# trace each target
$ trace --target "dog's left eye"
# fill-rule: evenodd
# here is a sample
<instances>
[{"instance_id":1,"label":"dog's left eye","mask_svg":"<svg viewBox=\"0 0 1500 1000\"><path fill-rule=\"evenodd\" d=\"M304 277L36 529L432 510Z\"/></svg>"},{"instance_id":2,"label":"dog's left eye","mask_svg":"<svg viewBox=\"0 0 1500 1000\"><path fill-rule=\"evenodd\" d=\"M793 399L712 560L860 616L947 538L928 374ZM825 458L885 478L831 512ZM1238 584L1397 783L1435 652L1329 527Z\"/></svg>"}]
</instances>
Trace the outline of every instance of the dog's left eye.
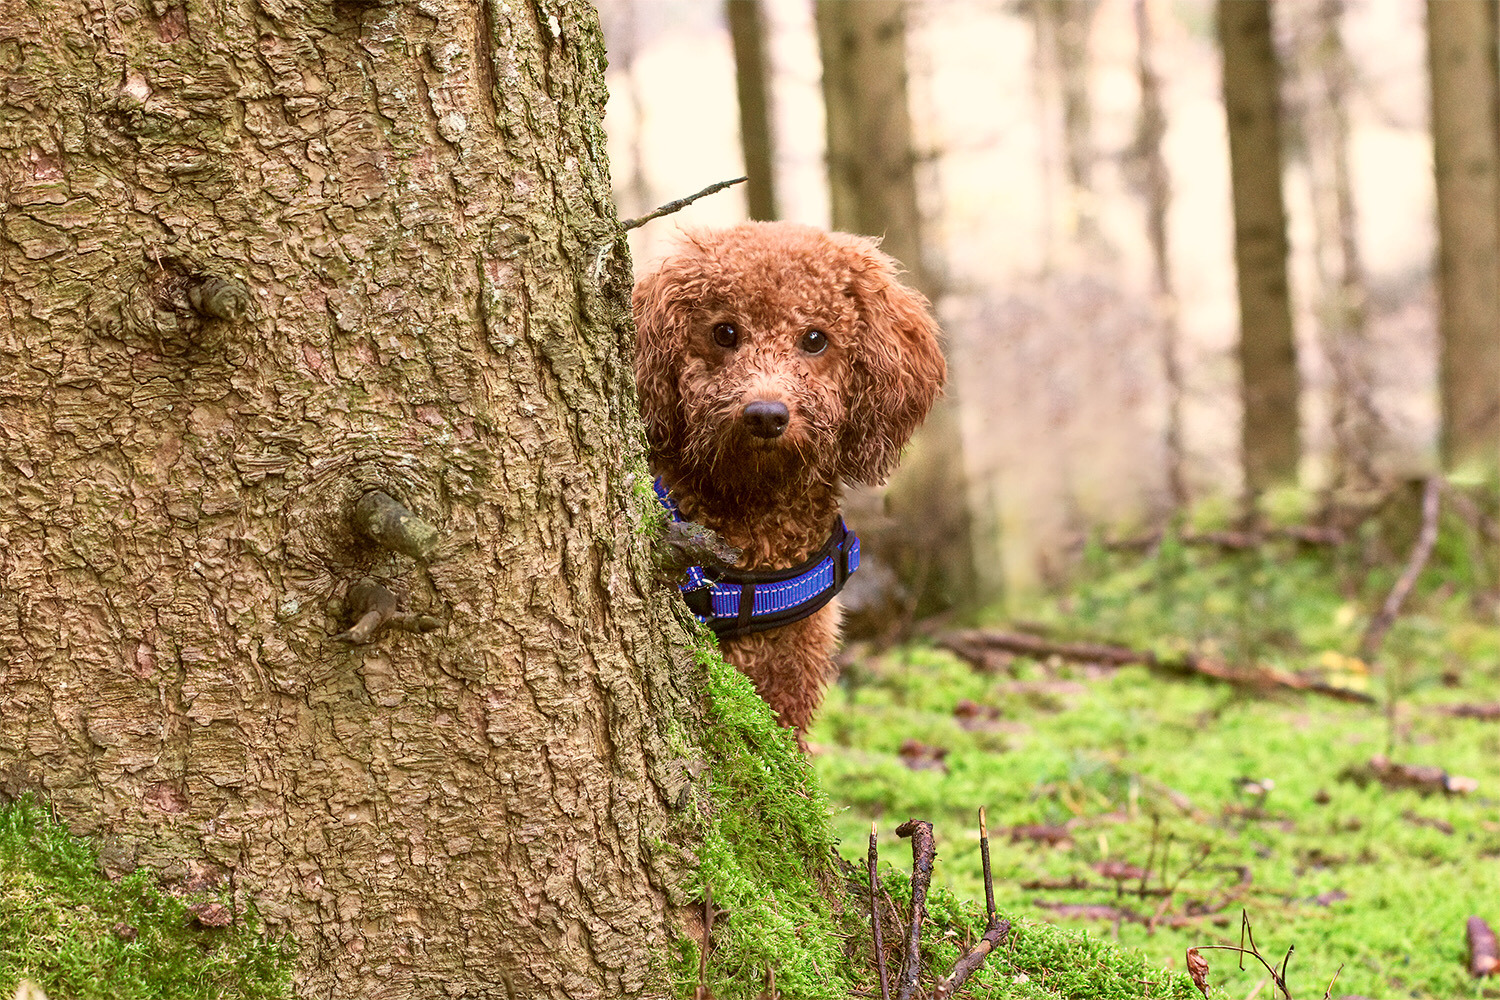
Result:
<instances>
[{"instance_id":1,"label":"dog's left eye","mask_svg":"<svg viewBox=\"0 0 1500 1000\"><path fill-rule=\"evenodd\" d=\"M719 323L712 328L712 336L715 343L719 346L725 348L732 348L736 346L738 338L738 332L735 326L729 323Z\"/></svg>"},{"instance_id":2,"label":"dog's left eye","mask_svg":"<svg viewBox=\"0 0 1500 1000\"><path fill-rule=\"evenodd\" d=\"M814 355L822 353L828 345L828 339L824 331L813 329L804 334L799 343L800 349L806 353Z\"/></svg>"}]
</instances>

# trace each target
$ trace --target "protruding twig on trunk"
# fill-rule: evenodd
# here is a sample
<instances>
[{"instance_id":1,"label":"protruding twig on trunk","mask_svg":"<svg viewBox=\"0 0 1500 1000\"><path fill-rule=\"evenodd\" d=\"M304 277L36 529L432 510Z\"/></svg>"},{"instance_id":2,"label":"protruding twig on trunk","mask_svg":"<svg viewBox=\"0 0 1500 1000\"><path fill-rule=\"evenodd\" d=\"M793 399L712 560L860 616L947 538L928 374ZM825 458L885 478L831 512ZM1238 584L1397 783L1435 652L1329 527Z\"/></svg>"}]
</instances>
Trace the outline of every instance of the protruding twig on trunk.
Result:
<instances>
[{"instance_id":1,"label":"protruding twig on trunk","mask_svg":"<svg viewBox=\"0 0 1500 1000\"><path fill-rule=\"evenodd\" d=\"M1422 525L1406 566L1387 597L1380 611L1371 621L1363 636L1359 647L1361 658L1368 662L1374 659L1387 632L1394 622L1431 555L1437 539L1442 481L1440 477L1432 476L1425 483L1422 504Z\"/></svg>"},{"instance_id":2,"label":"protruding twig on trunk","mask_svg":"<svg viewBox=\"0 0 1500 1000\"><path fill-rule=\"evenodd\" d=\"M911 883L911 920L906 942L907 952L897 1000L910 1000L915 991L920 971L920 939L922 923L925 917L925 901L932 874L936 851L932 824L926 821L911 819L896 828L898 836L912 838L913 864Z\"/></svg>"},{"instance_id":3,"label":"protruding twig on trunk","mask_svg":"<svg viewBox=\"0 0 1500 1000\"><path fill-rule=\"evenodd\" d=\"M876 823L872 821L867 856L867 867L871 897L871 912L874 953L878 971L881 995L881 1000L890 1000L888 979L879 910L879 884L877 872L878 856L878 836Z\"/></svg>"},{"instance_id":4,"label":"protruding twig on trunk","mask_svg":"<svg viewBox=\"0 0 1500 1000\"><path fill-rule=\"evenodd\" d=\"M741 550L729 544L711 529L692 521L668 521L660 539L654 548L653 555L663 573L672 578L680 577L689 567L698 566L720 569L733 567L741 555Z\"/></svg>"},{"instance_id":5,"label":"protruding twig on trunk","mask_svg":"<svg viewBox=\"0 0 1500 1000\"><path fill-rule=\"evenodd\" d=\"M384 492L376 490L365 494L354 508L353 523L356 528L362 534L383 547L422 562L430 561L437 548L441 536L434 526L419 518L399 502Z\"/></svg>"},{"instance_id":6,"label":"protruding twig on trunk","mask_svg":"<svg viewBox=\"0 0 1500 1000\"><path fill-rule=\"evenodd\" d=\"M694 194L668 203L643 216L624 220L621 225L626 231L636 228L650 221L681 210L697 200L748 180L746 176L736 178L715 183Z\"/></svg>"},{"instance_id":7,"label":"protruding twig on trunk","mask_svg":"<svg viewBox=\"0 0 1500 1000\"><path fill-rule=\"evenodd\" d=\"M387 628L396 628L415 633L429 632L441 627L441 621L433 616L400 611L396 597L390 590L369 577L363 577L350 586L346 600L346 611L356 622L349 630L331 637L331 641L357 645L367 644L380 632Z\"/></svg>"},{"instance_id":8,"label":"protruding twig on trunk","mask_svg":"<svg viewBox=\"0 0 1500 1000\"><path fill-rule=\"evenodd\" d=\"M1467 921L1466 929L1469 952L1469 969L1472 976L1481 977L1493 974L1500 965L1500 951L1495 934L1485 920L1477 916L1471 916Z\"/></svg>"},{"instance_id":9,"label":"protruding twig on trunk","mask_svg":"<svg viewBox=\"0 0 1500 1000\"><path fill-rule=\"evenodd\" d=\"M188 302L196 312L209 317L237 322L248 313L252 301L248 290L241 282L214 276L202 277L187 289Z\"/></svg>"}]
</instances>

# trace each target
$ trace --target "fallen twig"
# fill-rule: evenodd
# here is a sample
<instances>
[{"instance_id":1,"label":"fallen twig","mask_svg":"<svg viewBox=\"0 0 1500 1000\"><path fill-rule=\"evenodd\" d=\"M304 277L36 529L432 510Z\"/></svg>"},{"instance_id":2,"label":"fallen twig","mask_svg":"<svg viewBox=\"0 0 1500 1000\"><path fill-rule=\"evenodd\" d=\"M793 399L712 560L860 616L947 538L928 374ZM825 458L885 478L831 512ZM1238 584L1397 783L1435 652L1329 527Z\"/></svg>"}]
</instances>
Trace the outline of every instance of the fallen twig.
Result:
<instances>
[{"instance_id":1,"label":"fallen twig","mask_svg":"<svg viewBox=\"0 0 1500 1000\"><path fill-rule=\"evenodd\" d=\"M936 852L932 824L926 821L911 819L897 827L896 832L899 837L910 837L912 841L913 863L911 882L911 920L906 942L907 952L897 1000L910 1000L915 990L920 970L920 942L921 926L925 916L925 900L930 882Z\"/></svg>"},{"instance_id":2,"label":"fallen twig","mask_svg":"<svg viewBox=\"0 0 1500 1000\"><path fill-rule=\"evenodd\" d=\"M1257 960L1266 968L1275 984L1286 1000L1292 1000L1284 976L1285 971L1293 950L1290 946L1279 971L1271 965L1259 952L1253 940L1253 935L1247 913L1242 910L1242 930L1240 946L1224 945L1199 945L1195 950L1227 950L1237 952L1241 955L1241 968L1243 968L1243 956L1249 955ZM1250 948L1243 947L1248 936ZM1206 961L1203 970L1206 976Z\"/></svg>"},{"instance_id":3,"label":"fallen twig","mask_svg":"<svg viewBox=\"0 0 1500 1000\"><path fill-rule=\"evenodd\" d=\"M989 846L985 808L981 807L979 811L980 839L980 845L983 881L985 891L987 927L993 927L996 922L996 913Z\"/></svg>"},{"instance_id":4,"label":"fallen twig","mask_svg":"<svg viewBox=\"0 0 1500 1000\"><path fill-rule=\"evenodd\" d=\"M1269 541L1293 541L1303 545L1326 546L1341 546L1347 539L1345 532L1339 528L1311 525L1271 527L1250 531L1220 531L1188 532L1173 536L1175 541L1186 546L1210 546L1228 550L1246 550L1260 547ZM1104 542L1104 548L1113 551L1136 551L1149 550L1161 544L1167 536L1161 530L1143 535Z\"/></svg>"},{"instance_id":5,"label":"fallen twig","mask_svg":"<svg viewBox=\"0 0 1500 1000\"><path fill-rule=\"evenodd\" d=\"M748 180L746 176L736 178L715 183L694 194L668 203L643 216L624 220L621 225L626 232L650 221L681 210L697 200Z\"/></svg>"},{"instance_id":6,"label":"fallen twig","mask_svg":"<svg viewBox=\"0 0 1500 1000\"><path fill-rule=\"evenodd\" d=\"M997 922L992 921L979 942L970 952L957 961L951 973L937 983L932 995L935 1000L945 1000L962 987L973 973L982 966L989 954L1003 943L1012 928L1009 920L1001 920Z\"/></svg>"},{"instance_id":7,"label":"fallen twig","mask_svg":"<svg viewBox=\"0 0 1500 1000\"><path fill-rule=\"evenodd\" d=\"M1441 477L1428 477L1424 487L1422 506L1422 525L1405 568L1388 595L1382 607L1369 624L1360 642L1360 658L1367 662L1373 661L1387 632L1393 624L1431 555L1437 539L1442 483Z\"/></svg>"},{"instance_id":8,"label":"fallen twig","mask_svg":"<svg viewBox=\"0 0 1500 1000\"><path fill-rule=\"evenodd\" d=\"M871 912L874 952L879 975L880 990L882 1000L890 1000L887 973L879 913L878 897L879 885L877 873L878 851L878 839L876 823L872 822L867 855L867 866L871 898Z\"/></svg>"},{"instance_id":9,"label":"fallen twig","mask_svg":"<svg viewBox=\"0 0 1500 1000\"><path fill-rule=\"evenodd\" d=\"M934 989L933 1000L944 1000L962 987L973 973L982 966L990 952L1002 944L1010 931L1011 925L1008 920L999 920L996 913L985 810L981 807L979 811L981 861L986 900L986 931L974 948L956 962L950 974L939 981Z\"/></svg>"},{"instance_id":10,"label":"fallen twig","mask_svg":"<svg viewBox=\"0 0 1500 1000\"><path fill-rule=\"evenodd\" d=\"M1339 779L1351 781L1362 786L1374 779L1391 790L1411 789L1425 795L1440 792L1450 795L1468 794L1476 790L1479 785L1474 778L1451 774L1439 766L1406 764L1392 761L1383 754L1376 754L1364 765L1346 767L1339 774Z\"/></svg>"},{"instance_id":11,"label":"fallen twig","mask_svg":"<svg viewBox=\"0 0 1500 1000\"><path fill-rule=\"evenodd\" d=\"M1500 965L1500 948L1497 944L1496 936L1485 920L1477 916L1471 916L1467 921L1466 930L1469 952L1469 971L1472 976L1479 977L1491 975Z\"/></svg>"},{"instance_id":12,"label":"fallen twig","mask_svg":"<svg viewBox=\"0 0 1500 1000\"><path fill-rule=\"evenodd\" d=\"M1266 666L1234 666L1212 657L1188 654L1177 657L1159 657L1153 652L1113 644L1060 642L1021 633L974 629L947 633L938 637L937 644L982 669L986 668L989 655L995 652L1013 653L1038 658L1056 656L1065 660L1109 666L1140 664L1161 672L1206 677L1239 686L1259 689L1280 688L1323 695L1340 700L1372 704L1375 699L1369 694Z\"/></svg>"}]
</instances>

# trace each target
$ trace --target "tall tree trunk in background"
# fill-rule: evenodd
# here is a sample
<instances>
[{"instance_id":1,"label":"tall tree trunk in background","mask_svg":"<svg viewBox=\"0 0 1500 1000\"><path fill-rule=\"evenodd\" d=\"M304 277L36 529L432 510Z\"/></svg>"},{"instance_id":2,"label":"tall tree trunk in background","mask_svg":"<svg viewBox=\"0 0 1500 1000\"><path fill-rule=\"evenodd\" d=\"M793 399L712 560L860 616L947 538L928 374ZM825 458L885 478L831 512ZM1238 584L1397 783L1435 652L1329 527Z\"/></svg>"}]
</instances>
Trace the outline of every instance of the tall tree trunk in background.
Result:
<instances>
[{"instance_id":1,"label":"tall tree trunk in background","mask_svg":"<svg viewBox=\"0 0 1500 1000\"><path fill-rule=\"evenodd\" d=\"M770 71L766 50L766 32L763 0L726 0L726 8L734 52L741 141L746 174L749 179L746 186L749 217L755 220L773 220L777 218L769 75Z\"/></svg>"},{"instance_id":2,"label":"tall tree trunk in background","mask_svg":"<svg viewBox=\"0 0 1500 1000\"><path fill-rule=\"evenodd\" d=\"M1271 9L1267 0L1218 0L1217 11L1218 33L1223 55L1223 90L1229 138L1235 231L1235 253L1241 328L1239 343L1243 413L1242 456L1246 493L1252 497L1268 487L1295 482L1300 451L1298 408L1299 387L1287 277L1288 242L1282 188L1282 166L1278 95L1279 71L1272 38Z\"/></svg>"},{"instance_id":3,"label":"tall tree trunk in background","mask_svg":"<svg viewBox=\"0 0 1500 1000\"><path fill-rule=\"evenodd\" d=\"M1177 298L1172 277L1167 223L1171 199L1171 180L1162 147L1166 129L1160 78L1155 65L1151 13L1146 0L1134 0L1134 15L1138 38L1137 73L1140 92L1140 105L1134 151L1146 204L1147 235L1152 257L1152 288L1161 329L1161 351L1164 381L1167 396L1165 430L1166 478L1170 502L1175 511L1185 508L1189 501L1186 479L1182 418L1183 392Z\"/></svg>"},{"instance_id":4,"label":"tall tree trunk in background","mask_svg":"<svg viewBox=\"0 0 1500 1000\"><path fill-rule=\"evenodd\" d=\"M639 525L639 434L627 359L629 274L603 164L603 50L590 5L422 4L115 4L108 15L71 0L5 0L0 14L0 610L0 792L41 791L74 829L103 834L110 868L144 865L199 886L221 885L300 945L298 994L310 997L621 997L657 988L679 879L668 812L687 781L666 738L669 717L692 718L690 678L668 668L669 622L656 611ZM329 640L350 625L351 584L368 576L439 626L426 636L390 629L354 648ZM439 528L394 552L354 527L380 490Z\"/></svg>"},{"instance_id":5,"label":"tall tree trunk in background","mask_svg":"<svg viewBox=\"0 0 1500 1000\"><path fill-rule=\"evenodd\" d=\"M1314 220L1317 285L1315 313L1324 350L1332 375L1328 396L1333 443L1329 487L1336 494L1364 495L1381 486L1376 466L1382 427L1373 399L1372 346L1367 332L1364 270L1357 240L1357 224L1350 171L1350 131L1348 102L1355 71L1343 43L1340 25L1345 6L1342 0L1322 0L1312 5L1291 5L1284 9L1294 20L1297 88L1301 95L1299 124L1308 163Z\"/></svg>"},{"instance_id":6,"label":"tall tree trunk in background","mask_svg":"<svg viewBox=\"0 0 1500 1000\"><path fill-rule=\"evenodd\" d=\"M611 64L621 72L625 81L624 91L628 95L630 120L628 160L630 167L626 183L616 191L616 200L627 216L641 216L654 209L656 205L646 167L644 151L645 143L644 132L647 118L643 93L636 71L636 63L641 47L638 0L618 0L607 8L616 18L612 37L618 41L610 45L609 53Z\"/></svg>"},{"instance_id":7,"label":"tall tree trunk in background","mask_svg":"<svg viewBox=\"0 0 1500 1000\"><path fill-rule=\"evenodd\" d=\"M1445 468L1468 466L1493 474L1500 452L1500 242L1497 238L1497 190L1497 80L1496 3L1492 0L1429 0L1427 11L1431 81L1432 127L1438 213L1439 249L1441 448Z\"/></svg>"},{"instance_id":8,"label":"tall tree trunk in background","mask_svg":"<svg viewBox=\"0 0 1500 1000\"><path fill-rule=\"evenodd\" d=\"M1070 238L1086 246L1096 245L1100 235L1094 198L1093 167L1095 156L1090 93L1090 69L1089 40L1092 21L1100 0L1033 0L1032 8L1039 54L1039 69L1056 73L1056 91L1060 99L1062 151L1068 191Z\"/></svg>"},{"instance_id":9,"label":"tall tree trunk in background","mask_svg":"<svg viewBox=\"0 0 1500 1000\"><path fill-rule=\"evenodd\" d=\"M832 221L836 229L883 237L882 248L908 268L912 282L932 299L938 296L935 277L924 265L922 221L918 201L910 110L908 100L904 0L818 0L815 11L823 67ZM956 402L951 395L936 406L914 439L886 495L889 529L872 531L868 521L861 525L874 538L873 553L896 563L903 578L923 589L923 610L974 599L974 554Z\"/></svg>"}]
</instances>

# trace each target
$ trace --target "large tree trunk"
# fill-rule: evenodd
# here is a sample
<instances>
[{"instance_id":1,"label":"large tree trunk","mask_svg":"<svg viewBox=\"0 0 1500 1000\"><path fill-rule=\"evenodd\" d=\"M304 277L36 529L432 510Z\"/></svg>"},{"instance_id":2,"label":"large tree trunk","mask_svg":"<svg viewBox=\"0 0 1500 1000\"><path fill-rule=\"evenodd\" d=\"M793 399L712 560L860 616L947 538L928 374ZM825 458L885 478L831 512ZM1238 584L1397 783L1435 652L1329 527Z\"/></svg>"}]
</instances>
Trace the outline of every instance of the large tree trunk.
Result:
<instances>
[{"instance_id":1,"label":"large tree trunk","mask_svg":"<svg viewBox=\"0 0 1500 1000\"><path fill-rule=\"evenodd\" d=\"M777 219L771 115L770 71L766 49L766 26L762 0L726 0L726 10L734 52L741 142L747 178L746 195L750 219L768 221Z\"/></svg>"},{"instance_id":2,"label":"large tree trunk","mask_svg":"<svg viewBox=\"0 0 1500 1000\"><path fill-rule=\"evenodd\" d=\"M1217 25L1223 56L1223 91L1229 137L1235 229L1235 253L1241 325L1239 344L1243 411L1242 441L1245 488L1251 496L1271 486L1295 481L1300 453L1298 410L1299 381L1295 354L1287 275L1288 245L1282 187L1282 162L1279 130L1278 65L1272 39L1270 4L1265 0L1218 0Z\"/></svg>"},{"instance_id":3,"label":"large tree trunk","mask_svg":"<svg viewBox=\"0 0 1500 1000\"><path fill-rule=\"evenodd\" d=\"M823 72L832 219L835 229L882 237L882 249L908 268L911 283L931 298L937 298L936 279L923 260L923 226L919 207L907 80L905 0L818 0L815 10ZM940 400L914 438L884 500L888 521L862 519L856 505L854 526L870 537L870 550L878 557L896 563L901 576L917 589L922 610L975 600L974 548L956 400Z\"/></svg>"},{"instance_id":4,"label":"large tree trunk","mask_svg":"<svg viewBox=\"0 0 1500 1000\"><path fill-rule=\"evenodd\" d=\"M659 976L679 873L667 856L669 807L687 788L664 731L696 701L684 671L671 671L643 557L640 447L627 364L629 273L602 163L603 52L589 5L298 3L1 1L0 13L0 651L0 791L40 790L74 827L105 835L110 866L153 865L167 877L223 886L300 944L298 992L309 997L615 997L639 994ZM441 626L427 636L387 630L354 649L329 640L351 623L337 607L357 578L372 577ZM435 549L387 550L350 526L354 510L375 489L397 498L441 533Z\"/></svg>"},{"instance_id":5,"label":"large tree trunk","mask_svg":"<svg viewBox=\"0 0 1500 1000\"><path fill-rule=\"evenodd\" d=\"M1433 145L1438 213L1439 247L1441 446L1444 464L1449 468L1470 465L1492 474L1500 453L1500 238L1497 234L1497 92L1496 3L1492 0L1429 0L1427 7L1431 84Z\"/></svg>"}]
</instances>

